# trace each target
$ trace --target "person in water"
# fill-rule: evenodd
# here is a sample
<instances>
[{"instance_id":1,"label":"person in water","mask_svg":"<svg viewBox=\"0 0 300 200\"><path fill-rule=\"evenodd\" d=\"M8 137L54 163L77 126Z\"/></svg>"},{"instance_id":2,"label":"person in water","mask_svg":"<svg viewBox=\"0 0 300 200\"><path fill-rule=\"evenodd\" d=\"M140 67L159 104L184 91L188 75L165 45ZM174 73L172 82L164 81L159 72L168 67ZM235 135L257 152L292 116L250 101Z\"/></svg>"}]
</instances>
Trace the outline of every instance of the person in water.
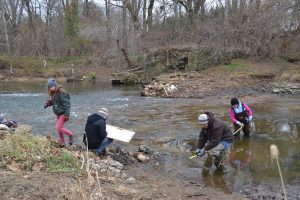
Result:
<instances>
[{"instance_id":1,"label":"person in water","mask_svg":"<svg viewBox=\"0 0 300 200\"><path fill-rule=\"evenodd\" d=\"M198 121L202 128L199 135L198 144L196 154L201 157L205 156L207 152L208 156L204 164L202 173L207 173L212 165L213 160L215 165L218 168L222 166L223 162L222 162L226 155L227 150L229 149L232 144L233 140L233 135L231 130L229 126L224 122L218 119L214 118L214 114L210 112L206 112L198 116Z\"/></svg>"},{"instance_id":2,"label":"person in water","mask_svg":"<svg viewBox=\"0 0 300 200\"><path fill-rule=\"evenodd\" d=\"M55 114L57 119L56 128L57 132L58 130L59 138L59 142L58 142L60 147L65 147L65 143L64 134L65 134L69 136L69 145L72 145L74 141L74 134L69 130L65 128L64 127L64 123L69 120L71 106L70 97L68 93L60 86L58 86L56 80L52 78L48 78L48 89L49 97L46 101L44 105L44 109L50 106L52 106L54 114Z\"/></svg>"},{"instance_id":3,"label":"person in water","mask_svg":"<svg viewBox=\"0 0 300 200\"><path fill-rule=\"evenodd\" d=\"M237 98L235 97L231 99L231 106L228 110L231 121L233 122L235 135L237 137L239 137L240 133L240 131L236 132L240 127L244 127L241 129L243 129L244 137L246 137L250 136L250 130L251 126L250 123L252 120L252 111L248 105L244 102L242 102Z\"/></svg>"}]
</instances>

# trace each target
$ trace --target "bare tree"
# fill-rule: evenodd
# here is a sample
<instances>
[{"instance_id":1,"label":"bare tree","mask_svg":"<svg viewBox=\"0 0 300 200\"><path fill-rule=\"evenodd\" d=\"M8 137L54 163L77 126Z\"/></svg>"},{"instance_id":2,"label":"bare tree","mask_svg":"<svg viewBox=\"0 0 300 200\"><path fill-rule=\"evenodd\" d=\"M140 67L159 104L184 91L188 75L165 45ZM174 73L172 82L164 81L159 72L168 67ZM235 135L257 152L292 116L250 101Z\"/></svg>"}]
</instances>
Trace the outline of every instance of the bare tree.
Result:
<instances>
[{"instance_id":1,"label":"bare tree","mask_svg":"<svg viewBox=\"0 0 300 200\"><path fill-rule=\"evenodd\" d=\"M10 64L10 72L12 75L13 71L12 60L11 54L12 56L11 46L10 48L10 43L9 39L8 34L7 22L5 18L4 7L4 2L1 1L3 0L0 0L1 7L1 11L2 15L1 16L3 21L4 27L5 36L7 47L7 51L9 56Z\"/></svg>"}]
</instances>

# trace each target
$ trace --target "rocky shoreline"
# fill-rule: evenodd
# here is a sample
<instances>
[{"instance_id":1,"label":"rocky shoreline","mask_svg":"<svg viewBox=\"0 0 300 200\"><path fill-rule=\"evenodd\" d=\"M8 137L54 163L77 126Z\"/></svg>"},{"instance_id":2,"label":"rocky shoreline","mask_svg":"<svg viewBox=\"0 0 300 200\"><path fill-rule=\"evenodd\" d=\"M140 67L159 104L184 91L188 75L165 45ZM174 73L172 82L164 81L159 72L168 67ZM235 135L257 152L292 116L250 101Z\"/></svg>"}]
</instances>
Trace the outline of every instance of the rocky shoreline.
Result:
<instances>
[{"instance_id":1,"label":"rocky shoreline","mask_svg":"<svg viewBox=\"0 0 300 200\"><path fill-rule=\"evenodd\" d=\"M98 157L93 152L87 151L81 146L75 145L64 148L57 147L56 141L50 138L41 137L37 140L49 141L52 154L58 155L61 152L68 152L78 159L78 163L79 171L67 172L51 172L46 169L46 165L43 158L37 158L31 165L24 169L16 158L5 155L5 160L1 159L0 175L2 175L0 193L2 199L68 199L139 199L196 199L200 198L209 199L221 198L226 200L233 199L243 199L242 195L236 194L225 194L222 192L206 186L200 183L193 183L179 180L172 176L160 173L157 169L164 162L159 152L155 152L142 144L136 151L130 151L118 146L113 146L109 148L108 154L104 157ZM0 148L5 149L4 143L1 143L7 137L22 137L26 135L30 136L30 126L21 126L14 131L2 130L1 133ZM25 151L29 151L28 146Z\"/></svg>"}]
</instances>

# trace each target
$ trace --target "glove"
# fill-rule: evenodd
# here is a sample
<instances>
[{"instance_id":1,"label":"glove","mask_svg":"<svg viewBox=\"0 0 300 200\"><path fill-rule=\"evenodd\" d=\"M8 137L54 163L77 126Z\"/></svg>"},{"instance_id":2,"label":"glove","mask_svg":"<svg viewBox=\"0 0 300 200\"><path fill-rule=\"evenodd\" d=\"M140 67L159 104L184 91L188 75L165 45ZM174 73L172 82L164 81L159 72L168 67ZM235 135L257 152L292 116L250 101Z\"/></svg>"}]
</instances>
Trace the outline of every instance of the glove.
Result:
<instances>
[{"instance_id":1,"label":"glove","mask_svg":"<svg viewBox=\"0 0 300 200\"><path fill-rule=\"evenodd\" d=\"M196 151L197 156L202 157L205 155L205 149L204 148L200 149L198 148Z\"/></svg>"},{"instance_id":2,"label":"glove","mask_svg":"<svg viewBox=\"0 0 300 200\"><path fill-rule=\"evenodd\" d=\"M47 100L44 104L44 108L46 108L52 105L52 102L49 100Z\"/></svg>"},{"instance_id":3,"label":"glove","mask_svg":"<svg viewBox=\"0 0 300 200\"><path fill-rule=\"evenodd\" d=\"M252 120L252 116L249 116L248 118L248 122L251 122Z\"/></svg>"},{"instance_id":4,"label":"glove","mask_svg":"<svg viewBox=\"0 0 300 200\"><path fill-rule=\"evenodd\" d=\"M237 122L236 124L242 127L243 125L244 127L244 124L238 121Z\"/></svg>"}]
</instances>

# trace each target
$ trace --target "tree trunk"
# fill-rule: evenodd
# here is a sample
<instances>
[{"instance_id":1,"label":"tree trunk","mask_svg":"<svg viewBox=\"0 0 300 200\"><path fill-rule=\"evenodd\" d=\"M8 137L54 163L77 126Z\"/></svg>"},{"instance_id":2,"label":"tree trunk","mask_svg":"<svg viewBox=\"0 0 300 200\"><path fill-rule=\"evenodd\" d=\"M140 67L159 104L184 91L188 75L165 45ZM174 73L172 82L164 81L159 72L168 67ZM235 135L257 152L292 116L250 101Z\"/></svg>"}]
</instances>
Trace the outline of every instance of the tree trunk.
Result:
<instances>
[{"instance_id":1,"label":"tree trunk","mask_svg":"<svg viewBox=\"0 0 300 200\"><path fill-rule=\"evenodd\" d=\"M138 33L140 32L140 28L139 13L139 8L140 10L139 4L136 3L136 1L133 1L133 3L130 3L129 0L123 0L123 6L127 8L131 15L133 23L135 29Z\"/></svg>"},{"instance_id":2,"label":"tree trunk","mask_svg":"<svg viewBox=\"0 0 300 200\"><path fill-rule=\"evenodd\" d=\"M107 35L108 47L111 47L112 41L112 37L111 22L110 7L110 0L105 0L105 6L106 10L105 8L106 14L106 19Z\"/></svg>"},{"instance_id":3,"label":"tree trunk","mask_svg":"<svg viewBox=\"0 0 300 200\"><path fill-rule=\"evenodd\" d=\"M123 15L122 19L123 25L122 37L123 45L123 50L124 48L126 52L128 48L128 43L127 28L127 12L126 7L127 6L123 5L122 13ZM123 3L124 5L124 2Z\"/></svg>"},{"instance_id":4,"label":"tree trunk","mask_svg":"<svg viewBox=\"0 0 300 200\"><path fill-rule=\"evenodd\" d=\"M152 27L153 21L153 14L154 0L149 0L148 12L147 23L148 29Z\"/></svg>"},{"instance_id":5,"label":"tree trunk","mask_svg":"<svg viewBox=\"0 0 300 200\"><path fill-rule=\"evenodd\" d=\"M237 18L237 34L235 48L238 47L240 40L241 36L241 32L242 20L244 14L245 4L246 4L245 0L241 0L240 2L240 6Z\"/></svg>"},{"instance_id":6,"label":"tree trunk","mask_svg":"<svg viewBox=\"0 0 300 200\"><path fill-rule=\"evenodd\" d=\"M143 32L147 32L146 27L146 14L147 10L146 12L147 8L147 0L143 0L143 14L142 12L143 16Z\"/></svg>"},{"instance_id":7,"label":"tree trunk","mask_svg":"<svg viewBox=\"0 0 300 200\"><path fill-rule=\"evenodd\" d=\"M8 33L7 20L6 22L4 11L5 13L4 8L4 2L1 1L3 0L0 0L2 17L3 22L4 26L5 37L6 41L7 49L8 54L10 63L10 73L13 74L12 56L12 54L10 44Z\"/></svg>"},{"instance_id":8,"label":"tree trunk","mask_svg":"<svg viewBox=\"0 0 300 200\"><path fill-rule=\"evenodd\" d=\"M173 0L173 4L174 16L176 19L179 18L178 13L178 7L177 0Z\"/></svg>"},{"instance_id":9,"label":"tree trunk","mask_svg":"<svg viewBox=\"0 0 300 200\"><path fill-rule=\"evenodd\" d=\"M37 47L37 34L35 25L32 11L30 4L30 0L24 0L25 2L25 6L27 9L28 17L29 21L29 25L31 32L32 30L33 35L32 40L35 52L36 55L39 56L39 51Z\"/></svg>"},{"instance_id":10,"label":"tree trunk","mask_svg":"<svg viewBox=\"0 0 300 200\"><path fill-rule=\"evenodd\" d=\"M86 10L85 15L88 16L89 16L89 5L87 4L89 4L88 0L85 0L85 4Z\"/></svg>"}]
</instances>

